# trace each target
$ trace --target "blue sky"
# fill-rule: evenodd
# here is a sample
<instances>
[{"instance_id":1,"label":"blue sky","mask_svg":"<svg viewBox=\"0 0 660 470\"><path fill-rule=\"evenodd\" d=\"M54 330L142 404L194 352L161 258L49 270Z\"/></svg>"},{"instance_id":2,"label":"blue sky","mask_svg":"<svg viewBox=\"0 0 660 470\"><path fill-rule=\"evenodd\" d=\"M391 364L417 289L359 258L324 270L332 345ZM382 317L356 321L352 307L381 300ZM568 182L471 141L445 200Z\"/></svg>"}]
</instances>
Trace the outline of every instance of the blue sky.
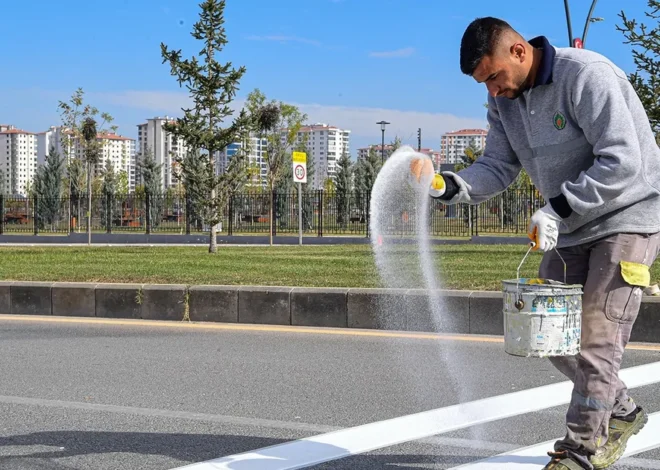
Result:
<instances>
[{"instance_id":1,"label":"blue sky","mask_svg":"<svg viewBox=\"0 0 660 470\"><path fill-rule=\"evenodd\" d=\"M445 0L228 0L225 15L229 43L219 59L248 69L240 84L239 100L258 87L266 96L299 105L312 122L324 122L353 130L352 155L358 147L380 142L380 129L375 123L383 118L392 123L386 131L386 142L398 134L405 143L416 144L416 129L422 126L423 146L439 149L441 133L460 128L485 125L486 89L459 71L459 43L465 27L475 17L491 15L505 19L527 38L544 34L557 46L566 46L568 42L563 1L517 2L474 0L451 3ZM57 100L66 100L78 86L84 88L88 102L113 115L120 134L136 138L136 125L155 115L177 116L187 97L161 59L160 43L182 50L185 58L197 53L201 46L189 35L192 24L197 20L198 0L116 0L112 2L72 0L30 0L4 4L0 41L3 46L0 79L0 121L37 133L60 123ZM586 47L606 55L627 72L635 70L629 47L614 26L622 24L618 16L623 4L627 15L643 21L647 0L600 0L594 15L606 18L604 22L591 24ZM574 36L581 35L591 0L571 0Z\"/></svg>"}]
</instances>

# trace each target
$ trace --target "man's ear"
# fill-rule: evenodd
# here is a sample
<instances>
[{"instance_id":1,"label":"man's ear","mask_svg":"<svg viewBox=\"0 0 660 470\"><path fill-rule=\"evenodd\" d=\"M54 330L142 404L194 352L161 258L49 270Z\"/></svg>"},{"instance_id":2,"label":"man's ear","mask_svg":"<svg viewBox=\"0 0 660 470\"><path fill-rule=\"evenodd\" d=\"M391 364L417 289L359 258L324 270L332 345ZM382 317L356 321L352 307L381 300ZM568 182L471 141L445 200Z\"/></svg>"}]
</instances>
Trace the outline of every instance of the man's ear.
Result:
<instances>
[{"instance_id":1,"label":"man's ear","mask_svg":"<svg viewBox=\"0 0 660 470\"><path fill-rule=\"evenodd\" d=\"M521 43L520 42L516 42L516 43L512 45L510 50L512 57L521 62L525 60L527 54L527 50L525 46Z\"/></svg>"}]
</instances>

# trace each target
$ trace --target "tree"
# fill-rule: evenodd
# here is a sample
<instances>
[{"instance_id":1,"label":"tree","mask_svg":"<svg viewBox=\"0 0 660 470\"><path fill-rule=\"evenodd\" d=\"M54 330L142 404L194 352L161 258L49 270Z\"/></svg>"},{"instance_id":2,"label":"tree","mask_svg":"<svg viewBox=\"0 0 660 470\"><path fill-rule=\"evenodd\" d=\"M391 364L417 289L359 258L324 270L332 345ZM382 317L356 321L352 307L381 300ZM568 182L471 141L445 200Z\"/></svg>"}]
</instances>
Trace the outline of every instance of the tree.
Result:
<instances>
[{"instance_id":1,"label":"tree","mask_svg":"<svg viewBox=\"0 0 660 470\"><path fill-rule=\"evenodd\" d=\"M193 38L203 42L204 46L200 53L201 61L196 58L182 60L180 50L171 50L161 42L161 52L164 63L169 63L172 75L176 77L180 86L186 85L193 102L192 108L182 108L185 116L162 126L165 131L184 140L189 148L205 151L204 163L207 167L203 173L203 178L198 181L207 195L202 201L204 208L202 214L210 227L209 253L217 252L216 225L221 221L221 209L225 206L228 196L227 188L228 180L227 172L216 175L214 161L216 153L226 148L232 143L240 140L243 130L247 125L247 115L243 109L228 127L221 128L222 121L232 115L229 105L233 100L238 89L239 81L246 71L245 66L235 70L230 62L222 66L215 58L216 54L220 53L228 42L226 38L224 24L225 0L205 0L200 5L201 11L191 33ZM176 159L181 164L183 175L190 171L183 159Z\"/></svg>"},{"instance_id":2,"label":"tree","mask_svg":"<svg viewBox=\"0 0 660 470\"><path fill-rule=\"evenodd\" d=\"M646 17L657 23L651 30L645 23L639 23L634 19L629 19L623 11L618 15L622 20L623 26L616 25L616 29L622 33L626 39L623 44L630 44L638 49L632 50L636 71L629 75L629 79L641 101L648 115L651 126L656 137L656 141L660 143L660 15L660 0L648 0L647 4L650 11L646 13Z\"/></svg>"},{"instance_id":3,"label":"tree","mask_svg":"<svg viewBox=\"0 0 660 470\"><path fill-rule=\"evenodd\" d=\"M3 170L1 168L0 170L0 196L5 194L5 175Z\"/></svg>"},{"instance_id":4,"label":"tree","mask_svg":"<svg viewBox=\"0 0 660 470\"><path fill-rule=\"evenodd\" d=\"M348 222L349 216L349 207L351 183L352 171L352 165L348 153L344 152L338 162L338 170L335 185L337 208L337 222L341 227L345 228Z\"/></svg>"},{"instance_id":5,"label":"tree","mask_svg":"<svg viewBox=\"0 0 660 470\"><path fill-rule=\"evenodd\" d=\"M370 198L372 189L378 174L382 166L380 153L374 147L370 147L367 156L357 162L354 168L355 176L354 180L355 182L356 205L359 209L362 215L362 219L366 221L367 216L369 212Z\"/></svg>"},{"instance_id":6,"label":"tree","mask_svg":"<svg viewBox=\"0 0 660 470\"><path fill-rule=\"evenodd\" d=\"M143 186L145 197L145 210L148 210L148 215L147 234L150 234L150 229L155 228L159 225L162 215L163 184L162 177L162 164L157 163L150 148L147 148L145 153L141 155L138 161L138 169Z\"/></svg>"},{"instance_id":7,"label":"tree","mask_svg":"<svg viewBox=\"0 0 660 470\"><path fill-rule=\"evenodd\" d=\"M129 193L129 179L128 174L126 170L120 170L117 175L116 182L116 196L121 199L125 199Z\"/></svg>"},{"instance_id":8,"label":"tree","mask_svg":"<svg viewBox=\"0 0 660 470\"><path fill-rule=\"evenodd\" d=\"M297 107L273 100L267 104L264 95L257 89L248 95L246 105L250 114L249 124L259 137L266 140L266 148L265 157L267 168L267 179L271 202L270 207L270 227L269 240L271 247L273 243L273 230L276 211L274 197L275 184L282 176L283 169L290 160L292 150L296 144L299 131L307 115L300 112Z\"/></svg>"},{"instance_id":9,"label":"tree","mask_svg":"<svg viewBox=\"0 0 660 470\"><path fill-rule=\"evenodd\" d=\"M103 142L97 138L99 134L109 133L105 126L113 121L113 117L107 113L100 113L101 123L97 122L96 116L100 114L98 109L84 102L84 92L82 88L78 88L68 102L59 101L58 106L64 127L62 135L62 145L68 164L76 153L76 145L80 149L87 165L88 222L88 243L91 244L91 222L92 170L91 165L95 163L101 153ZM110 126L110 131L116 132L117 126ZM96 132L93 136L91 131Z\"/></svg>"},{"instance_id":10,"label":"tree","mask_svg":"<svg viewBox=\"0 0 660 470\"><path fill-rule=\"evenodd\" d=\"M46 223L52 225L59 217L62 204L62 181L64 174L63 160L55 147L51 145L48 155L46 155L44 164L39 166L34 177L33 193L37 198L37 213L39 217L39 224L42 229Z\"/></svg>"}]
</instances>

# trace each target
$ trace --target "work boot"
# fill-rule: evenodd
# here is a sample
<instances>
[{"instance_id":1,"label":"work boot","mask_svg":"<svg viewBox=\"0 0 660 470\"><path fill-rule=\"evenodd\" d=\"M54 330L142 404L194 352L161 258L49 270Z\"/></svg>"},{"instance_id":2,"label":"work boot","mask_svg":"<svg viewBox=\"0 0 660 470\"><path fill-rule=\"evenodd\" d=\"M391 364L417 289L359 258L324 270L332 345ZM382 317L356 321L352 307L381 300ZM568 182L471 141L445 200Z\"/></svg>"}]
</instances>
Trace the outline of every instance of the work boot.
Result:
<instances>
[{"instance_id":1,"label":"work boot","mask_svg":"<svg viewBox=\"0 0 660 470\"><path fill-rule=\"evenodd\" d=\"M638 405L635 411L624 417L617 418L611 417L609 423L609 434L607 443L603 446L597 449L596 453L589 459L595 469L599 470L607 468L611 466L622 457L625 451L627 443L630 437L639 433L648 421L648 414Z\"/></svg>"},{"instance_id":2,"label":"work boot","mask_svg":"<svg viewBox=\"0 0 660 470\"><path fill-rule=\"evenodd\" d=\"M567 451L560 451L558 452L548 452L548 454L552 459L542 470L585 470L585 467L579 463L570 456Z\"/></svg>"}]
</instances>

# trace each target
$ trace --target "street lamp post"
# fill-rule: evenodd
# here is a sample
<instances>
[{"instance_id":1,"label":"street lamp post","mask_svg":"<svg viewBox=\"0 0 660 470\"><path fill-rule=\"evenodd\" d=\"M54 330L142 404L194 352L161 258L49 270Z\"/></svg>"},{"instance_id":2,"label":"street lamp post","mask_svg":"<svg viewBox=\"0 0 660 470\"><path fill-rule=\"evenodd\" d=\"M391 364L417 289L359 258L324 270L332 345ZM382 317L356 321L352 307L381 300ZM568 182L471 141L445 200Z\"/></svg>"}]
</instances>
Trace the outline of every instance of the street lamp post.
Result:
<instances>
[{"instance_id":1,"label":"street lamp post","mask_svg":"<svg viewBox=\"0 0 660 470\"><path fill-rule=\"evenodd\" d=\"M386 125L391 123L384 121L377 122L381 127L382 135L381 156L381 165L385 164L384 163L384 137L385 129Z\"/></svg>"},{"instance_id":2,"label":"street lamp post","mask_svg":"<svg viewBox=\"0 0 660 470\"><path fill-rule=\"evenodd\" d=\"M585 22L582 38L573 38L572 26L571 21L569 5L569 0L564 0L565 11L569 38L569 45L575 47L584 48L586 41L587 33L589 28L589 24L593 22L600 22L605 20L601 17L592 17L594 11L598 0L592 0L591 6Z\"/></svg>"}]
</instances>

